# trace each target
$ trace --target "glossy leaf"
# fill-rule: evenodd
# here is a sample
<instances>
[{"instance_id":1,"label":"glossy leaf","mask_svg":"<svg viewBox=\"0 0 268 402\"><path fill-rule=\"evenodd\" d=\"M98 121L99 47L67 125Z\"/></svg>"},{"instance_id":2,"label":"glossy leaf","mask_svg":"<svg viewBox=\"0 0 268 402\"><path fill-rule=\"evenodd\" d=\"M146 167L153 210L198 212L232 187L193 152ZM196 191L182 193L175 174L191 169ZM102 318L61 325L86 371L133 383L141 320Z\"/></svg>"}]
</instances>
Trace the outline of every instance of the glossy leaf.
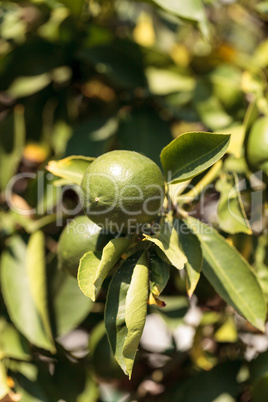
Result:
<instances>
[{"instance_id":1,"label":"glossy leaf","mask_svg":"<svg viewBox=\"0 0 268 402\"><path fill-rule=\"evenodd\" d=\"M33 234L30 237L27 248L26 261L26 267L27 273L29 280L29 286L32 298L34 302L37 311L41 319L44 328L48 337L51 341L53 343L52 331L51 330L48 309L47 279L46 276L45 253L45 240L44 235L42 231L38 231Z\"/></svg>"},{"instance_id":2,"label":"glossy leaf","mask_svg":"<svg viewBox=\"0 0 268 402\"><path fill-rule=\"evenodd\" d=\"M240 233L253 234L245 212L240 193L238 180L236 176L225 176L220 179L216 184L216 188L220 193L220 198L217 209L219 221L220 228L226 232L231 234Z\"/></svg>"},{"instance_id":3,"label":"glossy leaf","mask_svg":"<svg viewBox=\"0 0 268 402\"><path fill-rule=\"evenodd\" d=\"M159 236L154 237L144 234L145 241L149 241L153 243L160 249L160 254L164 254L166 261L173 265L178 269L183 269L184 265L187 261L186 257L180 248L178 234L174 227L168 222L165 222L161 227Z\"/></svg>"},{"instance_id":4,"label":"glossy leaf","mask_svg":"<svg viewBox=\"0 0 268 402\"><path fill-rule=\"evenodd\" d=\"M179 220L174 221L174 226L176 227L179 234L179 238L182 249L187 257L187 261L185 266L186 280L187 292L190 298L191 297L196 287L199 280L203 262L203 258L201 246L199 241L197 237L190 228L185 221Z\"/></svg>"},{"instance_id":5,"label":"glossy leaf","mask_svg":"<svg viewBox=\"0 0 268 402\"><path fill-rule=\"evenodd\" d=\"M94 302L98 293L101 288L103 281L109 272L117 262L130 243L130 239L126 237L120 237L111 240L103 249L102 253L97 253L89 252L85 254L82 258L80 262L78 273L78 282L80 287L84 294L92 299Z\"/></svg>"},{"instance_id":6,"label":"glossy leaf","mask_svg":"<svg viewBox=\"0 0 268 402\"><path fill-rule=\"evenodd\" d=\"M267 310L265 300L259 283L255 273L244 258L239 254L237 250L233 247L213 228L193 218L187 217L187 223L197 235L200 241L202 248L204 260L202 271L212 285L221 297L229 304L240 314L254 326L264 332L264 324Z\"/></svg>"},{"instance_id":7,"label":"glossy leaf","mask_svg":"<svg viewBox=\"0 0 268 402\"><path fill-rule=\"evenodd\" d=\"M226 134L215 134L202 132L183 133L163 149L160 156L165 173L168 182L176 183L187 180L196 176L211 166L223 156L228 147L230 139L230 135Z\"/></svg>"},{"instance_id":8,"label":"glossy leaf","mask_svg":"<svg viewBox=\"0 0 268 402\"><path fill-rule=\"evenodd\" d=\"M58 161L51 161L48 163L47 170L56 176L66 179L70 182L74 184L80 185L83 175L90 164L95 158L90 157L78 156L70 156L66 158L62 159Z\"/></svg>"},{"instance_id":9,"label":"glossy leaf","mask_svg":"<svg viewBox=\"0 0 268 402\"><path fill-rule=\"evenodd\" d=\"M126 367L126 373L131 377L134 362L139 342L143 331L147 311L148 293L148 283L149 275L147 254L144 252L139 259L134 269L130 284L126 297L125 308L125 321L128 332L124 343L122 352L123 354Z\"/></svg>"},{"instance_id":10,"label":"glossy leaf","mask_svg":"<svg viewBox=\"0 0 268 402\"><path fill-rule=\"evenodd\" d=\"M148 275L147 258L145 253L141 255L139 254L129 258L125 261L114 275L110 285L106 301L105 318L105 324L108 337L111 348L118 363L126 374L131 375L135 356L144 325L147 308L148 294Z\"/></svg>"},{"instance_id":11,"label":"glossy leaf","mask_svg":"<svg viewBox=\"0 0 268 402\"><path fill-rule=\"evenodd\" d=\"M151 291L154 296L157 297L160 295L166 286L169 279L170 273L170 265L168 264L160 258L155 254L151 254L150 257L150 279Z\"/></svg>"},{"instance_id":12,"label":"glossy leaf","mask_svg":"<svg viewBox=\"0 0 268 402\"><path fill-rule=\"evenodd\" d=\"M25 243L20 237L16 236L10 239L9 248L4 251L1 262L1 282L2 292L7 309L11 319L20 332L32 343L37 346L54 352L55 348L43 325L41 317L37 309L32 295L30 281L27 271L26 263L27 257L27 252Z\"/></svg>"}]
</instances>

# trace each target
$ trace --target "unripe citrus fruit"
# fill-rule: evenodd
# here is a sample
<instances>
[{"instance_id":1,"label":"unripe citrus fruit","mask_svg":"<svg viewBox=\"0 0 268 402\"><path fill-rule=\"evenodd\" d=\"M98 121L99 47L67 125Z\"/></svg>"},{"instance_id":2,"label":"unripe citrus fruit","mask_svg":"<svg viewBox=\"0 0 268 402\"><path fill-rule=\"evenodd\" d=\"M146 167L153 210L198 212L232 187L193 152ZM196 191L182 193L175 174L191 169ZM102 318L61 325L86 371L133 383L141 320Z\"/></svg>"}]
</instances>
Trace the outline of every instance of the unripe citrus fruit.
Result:
<instances>
[{"instance_id":1,"label":"unripe citrus fruit","mask_svg":"<svg viewBox=\"0 0 268 402\"><path fill-rule=\"evenodd\" d=\"M140 226L151 222L156 218L162 206L164 195L164 181L162 173L159 167L150 159L136 152L130 151L116 150L104 154L93 161L84 174L81 185L81 201L85 214L91 219L103 228L112 232L130 232L136 230Z\"/></svg>"},{"instance_id":2,"label":"unripe citrus fruit","mask_svg":"<svg viewBox=\"0 0 268 402\"><path fill-rule=\"evenodd\" d=\"M255 171L258 170L263 170L268 175L268 117L262 117L257 120L254 123L249 134L246 146L246 156L248 164L251 170Z\"/></svg>"},{"instance_id":3,"label":"unripe citrus fruit","mask_svg":"<svg viewBox=\"0 0 268 402\"><path fill-rule=\"evenodd\" d=\"M101 251L111 238L111 236L106 234L93 222L87 217L83 215L70 220L61 233L58 245L58 267L76 277L80 259L87 251Z\"/></svg>"}]
</instances>

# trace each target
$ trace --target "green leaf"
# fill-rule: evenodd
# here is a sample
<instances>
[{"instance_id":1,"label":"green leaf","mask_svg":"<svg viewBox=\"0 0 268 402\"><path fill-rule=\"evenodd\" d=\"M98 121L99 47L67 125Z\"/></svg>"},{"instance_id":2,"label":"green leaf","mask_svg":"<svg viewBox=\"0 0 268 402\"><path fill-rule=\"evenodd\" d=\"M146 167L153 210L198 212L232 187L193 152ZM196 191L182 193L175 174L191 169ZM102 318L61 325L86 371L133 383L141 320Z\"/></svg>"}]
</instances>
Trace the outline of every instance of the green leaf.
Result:
<instances>
[{"instance_id":1,"label":"green leaf","mask_svg":"<svg viewBox=\"0 0 268 402\"><path fill-rule=\"evenodd\" d=\"M48 163L47 170L56 176L66 179L70 182L74 184L80 185L83 175L90 164L95 158L89 157L80 156L74 155L76 156L70 156L66 158L62 159L58 161L51 161Z\"/></svg>"},{"instance_id":2,"label":"green leaf","mask_svg":"<svg viewBox=\"0 0 268 402\"><path fill-rule=\"evenodd\" d=\"M124 372L126 372L126 367L122 351L125 339L127 335L127 329L125 321L125 308L127 292L129 288L134 268L138 259L136 256L129 258L122 264L114 275L110 284L106 300L105 313L105 326L110 346L115 358Z\"/></svg>"},{"instance_id":3,"label":"green leaf","mask_svg":"<svg viewBox=\"0 0 268 402\"><path fill-rule=\"evenodd\" d=\"M31 295L37 311L41 319L43 326L48 337L53 344L53 340L50 322L48 308L47 280L46 275L45 252L45 240L44 235L42 231L38 231L30 236L27 248L26 261L26 267L27 273L29 280L29 287Z\"/></svg>"},{"instance_id":4,"label":"green leaf","mask_svg":"<svg viewBox=\"0 0 268 402\"><path fill-rule=\"evenodd\" d=\"M130 244L130 239L127 237L120 237L111 240L103 249L102 253L97 253L89 252L84 255L80 261L78 273L78 282L81 289L84 294L92 299L94 302L98 293L101 288L103 282L109 272L118 261L123 253Z\"/></svg>"},{"instance_id":5,"label":"green leaf","mask_svg":"<svg viewBox=\"0 0 268 402\"><path fill-rule=\"evenodd\" d=\"M131 377L134 361L141 336L144 328L147 310L148 294L148 283L149 275L147 254L144 252L138 261L134 269L129 289L126 296L125 313L125 321L127 329L127 336L124 343L123 350L123 354L126 367L126 373Z\"/></svg>"},{"instance_id":6,"label":"green leaf","mask_svg":"<svg viewBox=\"0 0 268 402\"><path fill-rule=\"evenodd\" d=\"M186 222L181 220L175 220L174 225L177 229L181 246L187 258L187 261L185 266L186 280L187 292L190 298L191 297L196 287L199 280L203 262L203 258L201 246L197 236L193 232Z\"/></svg>"},{"instance_id":7,"label":"green leaf","mask_svg":"<svg viewBox=\"0 0 268 402\"><path fill-rule=\"evenodd\" d=\"M96 290L94 288L94 283L96 275L101 259L101 252L97 252L89 251L83 255L83 256L80 260L78 271L78 284L82 292L88 297L95 301L96 294Z\"/></svg>"},{"instance_id":8,"label":"green leaf","mask_svg":"<svg viewBox=\"0 0 268 402\"><path fill-rule=\"evenodd\" d=\"M9 247L2 253L1 268L1 285L3 297L10 317L12 321L18 329L30 342L39 347L55 352L55 347L46 331L32 295L30 281L27 270L26 262L27 258L27 252L26 245L22 239L18 236L15 236L9 239Z\"/></svg>"},{"instance_id":9,"label":"green leaf","mask_svg":"<svg viewBox=\"0 0 268 402\"><path fill-rule=\"evenodd\" d=\"M151 291L154 296L157 297L160 295L166 286L169 279L170 273L170 265L168 264L160 258L155 254L151 254L150 257L150 279Z\"/></svg>"},{"instance_id":10,"label":"green leaf","mask_svg":"<svg viewBox=\"0 0 268 402\"><path fill-rule=\"evenodd\" d=\"M181 18L187 20L199 22L199 26L204 36L208 38L209 35L208 26L205 10L201 0L188 0L185 2L174 0L153 0L154 2L165 10L176 15Z\"/></svg>"},{"instance_id":11,"label":"green leaf","mask_svg":"<svg viewBox=\"0 0 268 402\"><path fill-rule=\"evenodd\" d=\"M93 302L82 293L75 278L67 273L57 270L55 266L53 266L54 270L54 276L50 283L51 288L50 289L52 295L53 311L56 330L56 334L60 336L64 335L71 331L84 320L91 310Z\"/></svg>"},{"instance_id":12,"label":"green leaf","mask_svg":"<svg viewBox=\"0 0 268 402\"><path fill-rule=\"evenodd\" d=\"M242 201L241 196L239 189L239 185L237 176L226 176L218 180L216 184L216 190L220 192L220 198L217 209L220 228L226 232L231 234L240 233L252 234L252 231L246 215Z\"/></svg>"},{"instance_id":13,"label":"green leaf","mask_svg":"<svg viewBox=\"0 0 268 402\"><path fill-rule=\"evenodd\" d=\"M113 277L108 292L105 311L105 324L109 342L116 360L125 373L131 376L135 356L140 338L143 330L147 308L148 294L148 275L147 258L145 253L139 254L127 259L120 267Z\"/></svg>"},{"instance_id":14,"label":"green leaf","mask_svg":"<svg viewBox=\"0 0 268 402\"><path fill-rule=\"evenodd\" d=\"M22 156L25 140L26 135L25 131L24 108L22 105L17 105L14 109L14 113L7 116L0 124L0 190L3 190L9 184L15 185L12 182L12 177L16 172L20 161Z\"/></svg>"},{"instance_id":15,"label":"green leaf","mask_svg":"<svg viewBox=\"0 0 268 402\"><path fill-rule=\"evenodd\" d=\"M213 228L193 218L187 217L187 223L197 235L201 243L204 260L202 271L212 285L221 297L229 304L240 314L254 326L259 330L264 331L264 324L266 316L266 305L263 293L255 273L244 258L239 254L237 250L233 247Z\"/></svg>"},{"instance_id":16,"label":"green leaf","mask_svg":"<svg viewBox=\"0 0 268 402\"><path fill-rule=\"evenodd\" d=\"M218 161L225 153L228 147L230 139L230 134L214 134L206 132L193 132L182 134L163 149L160 156L165 173L168 182L176 183L190 179L198 175Z\"/></svg>"},{"instance_id":17,"label":"green leaf","mask_svg":"<svg viewBox=\"0 0 268 402\"><path fill-rule=\"evenodd\" d=\"M182 251L179 246L179 239L178 234L174 227L168 222L164 222L161 226L160 232L158 237L154 237L144 234L145 241L149 241L155 244L160 250L160 255L164 255L165 260L171 264L178 269L183 269L184 265L187 261L186 257Z\"/></svg>"},{"instance_id":18,"label":"green leaf","mask_svg":"<svg viewBox=\"0 0 268 402\"><path fill-rule=\"evenodd\" d=\"M97 270L94 282L93 297L95 299L97 293L100 289L104 280L109 272L113 267L117 263L121 256L130 244L131 240L127 237L117 238L110 240L103 250L101 260Z\"/></svg>"},{"instance_id":19,"label":"green leaf","mask_svg":"<svg viewBox=\"0 0 268 402\"><path fill-rule=\"evenodd\" d=\"M0 320L0 360L5 357L20 360L31 360L32 358L29 344L25 338L17 331L13 325L7 322L2 318Z\"/></svg>"}]
</instances>

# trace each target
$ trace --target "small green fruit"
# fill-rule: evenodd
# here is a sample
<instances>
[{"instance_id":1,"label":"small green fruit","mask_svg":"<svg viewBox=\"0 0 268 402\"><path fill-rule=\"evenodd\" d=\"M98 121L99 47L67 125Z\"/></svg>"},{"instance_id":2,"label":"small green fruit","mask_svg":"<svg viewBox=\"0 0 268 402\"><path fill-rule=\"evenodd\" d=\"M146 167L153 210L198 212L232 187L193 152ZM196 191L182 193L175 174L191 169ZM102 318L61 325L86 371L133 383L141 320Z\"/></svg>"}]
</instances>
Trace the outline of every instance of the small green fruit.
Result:
<instances>
[{"instance_id":1,"label":"small green fruit","mask_svg":"<svg viewBox=\"0 0 268 402\"><path fill-rule=\"evenodd\" d=\"M164 179L160 168L150 159L136 152L119 150L109 152L102 155L92 162L84 174L81 185L81 202L85 213L90 219L103 228L112 232L129 232L137 230L141 225L150 223L156 218L162 206L164 197Z\"/></svg>"},{"instance_id":2,"label":"small green fruit","mask_svg":"<svg viewBox=\"0 0 268 402\"><path fill-rule=\"evenodd\" d=\"M252 171L262 170L268 176L268 117L261 117L255 121L252 127L247 140L246 149L246 158L249 166Z\"/></svg>"},{"instance_id":3,"label":"small green fruit","mask_svg":"<svg viewBox=\"0 0 268 402\"><path fill-rule=\"evenodd\" d=\"M79 216L69 221L62 232L58 244L58 268L69 273L76 278L80 259L87 251L101 251L111 238L111 236L103 232L100 227L99 227L86 216Z\"/></svg>"}]
</instances>

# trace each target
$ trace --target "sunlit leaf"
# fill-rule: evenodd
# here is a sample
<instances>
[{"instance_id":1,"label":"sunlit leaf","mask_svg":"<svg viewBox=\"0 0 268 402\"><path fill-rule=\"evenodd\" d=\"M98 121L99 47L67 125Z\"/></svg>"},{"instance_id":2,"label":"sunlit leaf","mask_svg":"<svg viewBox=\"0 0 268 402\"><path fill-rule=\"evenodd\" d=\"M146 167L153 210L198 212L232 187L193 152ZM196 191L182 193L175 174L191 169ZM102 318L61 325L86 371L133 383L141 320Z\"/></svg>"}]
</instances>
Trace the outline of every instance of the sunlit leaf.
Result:
<instances>
[{"instance_id":1,"label":"sunlit leaf","mask_svg":"<svg viewBox=\"0 0 268 402\"><path fill-rule=\"evenodd\" d=\"M139 259L134 269L130 284L126 297L125 312L125 321L128 332L123 347L123 354L126 367L126 373L131 377L134 361L139 343L145 323L146 313L147 313L148 291L148 280L149 278L148 261L146 253L144 252Z\"/></svg>"},{"instance_id":2,"label":"sunlit leaf","mask_svg":"<svg viewBox=\"0 0 268 402\"><path fill-rule=\"evenodd\" d=\"M94 288L93 293L95 298L96 293L100 290L102 284L109 271L110 271L120 258L123 253L127 248L130 244L130 239L127 237L123 237L119 238L116 238L109 241L107 245L103 248L101 260L97 270L94 282Z\"/></svg>"},{"instance_id":3,"label":"sunlit leaf","mask_svg":"<svg viewBox=\"0 0 268 402\"><path fill-rule=\"evenodd\" d=\"M78 270L78 283L80 288L85 295L95 301L96 294L96 290L94 288L94 283L98 267L100 263L101 259L101 252L96 252L90 251L85 253L83 257L81 258Z\"/></svg>"},{"instance_id":4,"label":"sunlit leaf","mask_svg":"<svg viewBox=\"0 0 268 402\"><path fill-rule=\"evenodd\" d=\"M5 303L11 319L20 332L32 343L37 346L54 352L55 348L45 329L40 315L36 307L32 294L29 276L28 275L26 263L27 259L27 252L26 245L22 239L18 236L15 236L10 239L9 246L2 255L1 266L1 287Z\"/></svg>"},{"instance_id":5,"label":"sunlit leaf","mask_svg":"<svg viewBox=\"0 0 268 402\"><path fill-rule=\"evenodd\" d=\"M204 260L202 271L212 285L221 297L229 304L240 314L254 326L264 332L264 324L267 309L263 293L255 273L246 260L239 254L237 250L233 247L213 228L193 218L187 217L187 223L197 235L200 241L202 248Z\"/></svg>"},{"instance_id":6,"label":"sunlit leaf","mask_svg":"<svg viewBox=\"0 0 268 402\"><path fill-rule=\"evenodd\" d=\"M149 277L147 254L145 252L141 255L132 257L125 261L123 265L118 269L111 282L107 297L105 315L105 321L106 329L110 345L116 359L123 370L130 378L131 376L135 357L137 350L138 344L142 334L147 310Z\"/></svg>"},{"instance_id":7,"label":"sunlit leaf","mask_svg":"<svg viewBox=\"0 0 268 402\"><path fill-rule=\"evenodd\" d=\"M117 262L120 258L122 254L130 244L130 239L126 237L120 237L111 240L103 249L102 253L97 253L89 252L85 254L82 258L80 262L78 274L78 282L80 287L84 294L92 299L92 301L95 301L97 295L101 288L103 281L109 272Z\"/></svg>"},{"instance_id":8,"label":"sunlit leaf","mask_svg":"<svg viewBox=\"0 0 268 402\"><path fill-rule=\"evenodd\" d=\"M168 182L176 183L187 180L196 176L211 166L223 156L228 147L230 139L230 135L226 134L215 134L204 132L194 132L192 133L184 133L174 140L162 150L160 157Z\"/></svg>"},{"instance_id":9,"label":"sunlit leaf","mask_svg":"<svg viewBox=\"0 0 268 402\"><path fill-rule=\"evenodd\" d=\"M181 246L187 258L187 261L185 265L186 278L187 294L191 297L196 287L199 280L202 266L203 262L203 258L201 246L199 241L197 237L190 228L185 221L177 220L173 223L176 227L179 234L179 238Z\"/></svg>"},{"instance_id":10,"label":"sunlit leaf","mask_svg":"<svg viewBox=\"0 0 268 402\"><path fill-rule=\"evenodd\" d=\"M114 275L110 284L106 300L105 313L105 326L110 346L115 358L124 372L126 372L126 366L123 355L123 346L128 332L125 321L125 316L126 298L128 290L129 289L133 271L138 259L137 257L131 257L124 262Z\"/></svg>"},{"instance_id":11,"label":"sunlit leaf","mask_svg":"<svg viewBox=\"0 0 268 402\"><path fill-rule=\"evenodd\" d=\"M35 307L41 319L48 338L50 338L52 343L53 343L52 331L51 331L48 307L47 279L46 275L45 252L45 240L44 235L42 231L37 231L31 235L28 244L27 248L26 261L26 267L27 273L29 280L29 286L32 298L35 304Z\"/></svg>"},{"instance_id":12,"label":"sunlit leaf","mask_svg":"<svg viewBox=\"0 0 268 402\"><path fill-rule=\"evenodd\" d=\"M167 261L178 269L182 269L187 260L179 245L179 239L178 234L174 227L168 222L165 222L161 227L159 235L154 237L144 234L145 241L149 241L155 244L165 256Z\"/></svg>"},{"instance_id":13,"label":"sunlit leaf","mask_svg":"<svg viewBox=\"0 0 268 402\"><path fill-rule=\"evenodd\" d=\"M25 128L24 109L23 105L17 105L14 109L14 113L10 115L3 120L0 125L0 189L3 190L8 184L12 187L6 189L11 192L14 184L12 177L16 172L17 168L22 156L26 134Z\"/></svg>"},{"instance_id":14,"label":"sunlit leaf","mask_svg":"<svg viewBox=\"0 0 268 402\"><path fill-rule=\"evenodd\" d=\"M90 157L78 156L71 156L58 161L51 161L48 163L47 170L54 174L56 176L66 179L71 182L80 186L83 175L90 164L95 158Z\"/></svg>"}]
</instances>

